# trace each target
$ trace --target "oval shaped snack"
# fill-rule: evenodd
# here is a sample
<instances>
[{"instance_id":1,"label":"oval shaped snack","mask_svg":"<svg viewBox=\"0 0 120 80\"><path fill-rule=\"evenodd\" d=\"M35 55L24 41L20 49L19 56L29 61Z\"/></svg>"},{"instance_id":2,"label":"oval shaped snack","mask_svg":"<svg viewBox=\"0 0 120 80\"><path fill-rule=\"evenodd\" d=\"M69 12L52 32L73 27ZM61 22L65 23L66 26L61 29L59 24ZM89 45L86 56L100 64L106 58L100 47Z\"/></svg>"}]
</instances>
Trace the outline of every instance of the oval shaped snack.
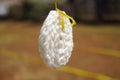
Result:
<instances>
[{"instance_id":1,"label":"oval shaped snack","mask_svg":"<svg viewBox=\"0 0 120 80\"><path fill-rule=\"evenodd\" d=\"M48 15L45 21L44 22L42 27L40 31L39 42L39 48L40 54L42 57L42 58L47 65L51 67L59 67L66 64L69 60L69 59L71 56L71 55L73 48L73 37L72 26L70 21L69 18L68 18L64 16L64 17L55 10L51 10ZM62 29L62 27L61 23L63 20L64 18L64 29ZM66 14L65 11L64 14Z\"/></svg>"}]
</instances>

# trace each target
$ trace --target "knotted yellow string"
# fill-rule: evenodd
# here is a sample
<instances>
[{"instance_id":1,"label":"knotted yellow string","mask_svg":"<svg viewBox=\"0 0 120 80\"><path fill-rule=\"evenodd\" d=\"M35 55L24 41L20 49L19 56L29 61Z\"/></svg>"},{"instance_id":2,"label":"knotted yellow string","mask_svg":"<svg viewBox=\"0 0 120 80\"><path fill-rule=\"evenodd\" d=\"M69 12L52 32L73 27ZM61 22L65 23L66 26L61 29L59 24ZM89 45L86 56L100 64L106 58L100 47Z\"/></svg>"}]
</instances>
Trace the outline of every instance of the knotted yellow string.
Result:
<instances>
[{"instance_id":1,"label":"knotted yellow string","mask_svg":"<svg viewBox=\"0 0 120 80\"><path fill-rule=\"evenodd\" d=\"M57 0L53 0L55 1L55 7L56 11L62 16L61 26L62 24L62 30L64 30L65 24L64 17L66 17L70 19L72 21L71 24L73 27L76 23L75 20L70 16L65 13L61 10L57 8Z\"/></svg>"}]
</instances>

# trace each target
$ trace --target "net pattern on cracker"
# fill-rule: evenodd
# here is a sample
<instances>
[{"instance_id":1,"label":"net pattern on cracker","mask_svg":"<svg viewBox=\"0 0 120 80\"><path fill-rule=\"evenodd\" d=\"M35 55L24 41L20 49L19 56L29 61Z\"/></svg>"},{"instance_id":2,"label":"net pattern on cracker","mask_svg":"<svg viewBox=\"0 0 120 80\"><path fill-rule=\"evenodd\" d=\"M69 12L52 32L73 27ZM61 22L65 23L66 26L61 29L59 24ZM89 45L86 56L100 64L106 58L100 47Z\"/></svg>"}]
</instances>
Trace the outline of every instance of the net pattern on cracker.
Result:
<instances>
[{"instance_id":1,"label":"net pattern on cracker","mask_svg":"<svg viewBox=\"0 0 120 80\"><path fill-rule=\"evenodd\" d=\"M52 67L59 67L66 64L68 62L71 55L71 53L73 49L73 41L72 26L70 21L69 18L65 17L64 18L64 29L63 31L61 23L62 21L62 16L55 10L51 10L46 19L45 22L44 22L40 32L39 41L39 49L42 57L45 63Z\"/></svg>"}]
</instances>

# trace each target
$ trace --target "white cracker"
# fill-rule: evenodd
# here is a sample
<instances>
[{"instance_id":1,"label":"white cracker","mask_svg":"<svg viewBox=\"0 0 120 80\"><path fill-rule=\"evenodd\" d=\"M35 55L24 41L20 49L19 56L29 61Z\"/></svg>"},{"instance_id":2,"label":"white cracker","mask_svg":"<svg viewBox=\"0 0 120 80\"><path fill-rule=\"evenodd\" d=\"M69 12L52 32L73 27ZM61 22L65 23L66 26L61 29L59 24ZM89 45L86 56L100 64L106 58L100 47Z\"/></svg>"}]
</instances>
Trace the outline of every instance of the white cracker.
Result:
<instances>
[{"instance_id":1,"label":"white cracker","mask_svg":"<svg viewBox=\"0 0 120 80\"><path fill-rule=\"evenodd\" d=\"M71 55L71 54L73 47L73 39L72 28L70 20L66 17L64 17L65 24L64 26L64 30L62 30L61 22L62 18L61 20L62 17L57 11L53 10L51 10L43 24L43 25L40 31L39 42L39 48L40 54L42 57L44 61L48 66L53 67L59 67L66 64L68 62Z\"/></svg>"}]
</instances>

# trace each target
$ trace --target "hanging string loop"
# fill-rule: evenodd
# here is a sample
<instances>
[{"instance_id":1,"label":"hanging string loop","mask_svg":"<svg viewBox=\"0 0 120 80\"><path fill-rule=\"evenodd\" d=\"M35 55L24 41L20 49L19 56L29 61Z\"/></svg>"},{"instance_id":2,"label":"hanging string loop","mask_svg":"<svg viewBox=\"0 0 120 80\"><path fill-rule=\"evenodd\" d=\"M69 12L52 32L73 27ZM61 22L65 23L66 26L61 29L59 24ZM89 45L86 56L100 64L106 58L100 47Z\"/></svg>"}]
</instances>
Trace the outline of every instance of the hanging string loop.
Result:
<instances>
[{"instance_id":1,"label":"hanging string loop","mask_svg":"<svg viewBox=\"0 0 120 80\"><path fill-rule=\"evenodd\" d=\"M71 20L71 24L73 27L76 23L74 19L70 16L66 14L66 13L59 9L58 8L57 4L57 0L54 0L55 4L54 2L55 6L55 10L62 16L61 26L62 24L62 28L63 30L65 26L64 17L66 17Z\"/></svg>"}]
</instances>

